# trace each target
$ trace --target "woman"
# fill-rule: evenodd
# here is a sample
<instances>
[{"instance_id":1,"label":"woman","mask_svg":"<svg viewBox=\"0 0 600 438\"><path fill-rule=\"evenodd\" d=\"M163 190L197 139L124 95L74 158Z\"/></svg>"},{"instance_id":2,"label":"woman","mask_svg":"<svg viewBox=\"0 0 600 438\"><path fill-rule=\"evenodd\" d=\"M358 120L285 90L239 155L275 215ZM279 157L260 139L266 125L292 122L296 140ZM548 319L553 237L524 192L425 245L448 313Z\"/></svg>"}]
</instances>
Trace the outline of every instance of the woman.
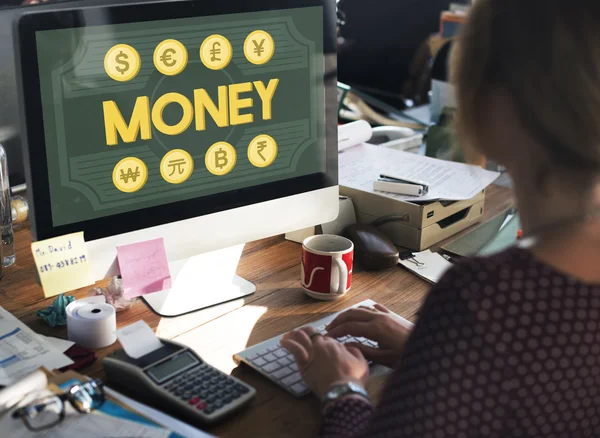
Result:
<instances>
[{"instance_id":1,"label":"woman","mask_svg":"<svg viewBox=\"0 0 600 438\"><path fill-rule=\"evenodd\" d=\"M562 0L477 0L453 54L452 71L459 103L458 126L461 143L504 165L511 174L525 237L523 244L490 257L469 259L452 268L430 293L411 336L384 308L350 310L329 326L328 338L304 329L288 334L282 344L294 354L305 380L318 396L326 398L322 436L398 437L506 437L533 436L600 437L600 65L600 2L566 2ZM395 366L379 405L375 408L360 390L368 373L365 358ZM331 338L347 334L364 336L379 342L379 350L364 347L346 348Z\"/></svg>"}]
</instances>

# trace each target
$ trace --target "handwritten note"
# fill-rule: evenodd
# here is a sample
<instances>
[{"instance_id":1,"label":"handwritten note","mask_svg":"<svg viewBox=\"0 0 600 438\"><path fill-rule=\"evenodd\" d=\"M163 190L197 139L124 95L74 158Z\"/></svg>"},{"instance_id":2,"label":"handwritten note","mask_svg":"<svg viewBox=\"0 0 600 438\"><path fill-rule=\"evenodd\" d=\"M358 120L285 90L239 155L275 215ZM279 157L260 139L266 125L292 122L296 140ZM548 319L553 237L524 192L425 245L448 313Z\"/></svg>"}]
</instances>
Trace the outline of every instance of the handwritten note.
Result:
<instances>
[{"instance_id":1,"label":"handwritten note","mask_svg":"<svg viewBox=\"0 0 600 438\"><path fill-rule=\"evenodd\" d=\"M117 253L121 276L123 280L124 296L130 298L171 288L171 278L163 238L117 247Z\"/></svg>"},{"instance_id":2,"label":"handwritten note","mask_svg":"<svg viewBox=\"0 0 600 438\"><path fill-rule=\"evenodd\" d=\"M49 297L94 284L94 279L83 232L80 232L32 243L31 247L34 259L45 296Z\"/></svg>"}]
</instances>

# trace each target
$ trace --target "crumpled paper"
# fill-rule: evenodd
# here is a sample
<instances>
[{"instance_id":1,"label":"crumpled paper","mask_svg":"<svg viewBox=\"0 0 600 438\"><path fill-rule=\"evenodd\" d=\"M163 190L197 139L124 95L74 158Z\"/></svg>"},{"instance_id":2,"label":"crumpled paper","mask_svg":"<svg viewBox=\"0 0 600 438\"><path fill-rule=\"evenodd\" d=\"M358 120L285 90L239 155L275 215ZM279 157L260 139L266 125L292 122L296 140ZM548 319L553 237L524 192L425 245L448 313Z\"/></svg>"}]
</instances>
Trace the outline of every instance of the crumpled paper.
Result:
<instances>
[{"instance_id":1,"label":"crumpled paper","mask_svg":"<svg viewBox=\"0 0 600 438\"><path fill-rule=\"evenodd\" d=\"M64 326L67 324L66 313L66 306L76 299L74 296L65 296L64 294L60 294L53 302L52 305L44 309L38 311L37 315L51 327Z\"/></svg>"},{"instance_id":2,"label":"crumpled paper","mask_svg":"<svg viewBox=\"0 0 600 438\"><path fill-rule=\"evenodd\" d=\"M135 298L131 299L125 298L123 294L123 280L119 277L114 277L109 283L106 288L93 288L88 292L88 296L93 296L104 295L107 303L113 306L117 312L129 309L135 300Z\"/></svg>"}]
</instances>

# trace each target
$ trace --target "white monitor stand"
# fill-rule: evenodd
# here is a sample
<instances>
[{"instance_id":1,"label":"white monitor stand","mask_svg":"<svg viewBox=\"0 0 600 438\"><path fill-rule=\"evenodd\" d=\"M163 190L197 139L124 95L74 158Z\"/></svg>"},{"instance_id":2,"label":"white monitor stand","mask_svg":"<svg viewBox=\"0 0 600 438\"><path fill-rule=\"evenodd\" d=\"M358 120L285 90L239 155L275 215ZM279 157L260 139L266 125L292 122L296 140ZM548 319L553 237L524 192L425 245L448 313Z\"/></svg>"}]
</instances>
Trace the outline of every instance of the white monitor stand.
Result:
<instances>
[{"instance_id":1,"label":"white monitor stand","mask_svg":"<svg viewBox=\"0 0 600 438\"><path fill-rule=\"evenodd\" d=\"M173 285L171 289L143 296L145 300L152 309L161 316L176 316L249 295L256 290L255 286L235 275L238 263L242 253L244 243L332 221L337 218L339 210L339 186L335 186L194 218L87 242L96 281L120 274L115 252L118 246L160 238L164 239Z\"/></svg>"},{"instance_id":2,"label":"white monitor stand","mask_svg":"<svg viewBox=\"0 0 600 438\"><path fill-rule=\"evenodd\" d=\"M235 274L243 249L244 244L233 247L195 256L188 259L177 261L169 264L173 284L171 289L161 291L156 293L144 295L143 298L153 311L163 317L172 317L208 307L225 302L242 298L255 292L256 286Z\"/></svg>"}]
</instances>

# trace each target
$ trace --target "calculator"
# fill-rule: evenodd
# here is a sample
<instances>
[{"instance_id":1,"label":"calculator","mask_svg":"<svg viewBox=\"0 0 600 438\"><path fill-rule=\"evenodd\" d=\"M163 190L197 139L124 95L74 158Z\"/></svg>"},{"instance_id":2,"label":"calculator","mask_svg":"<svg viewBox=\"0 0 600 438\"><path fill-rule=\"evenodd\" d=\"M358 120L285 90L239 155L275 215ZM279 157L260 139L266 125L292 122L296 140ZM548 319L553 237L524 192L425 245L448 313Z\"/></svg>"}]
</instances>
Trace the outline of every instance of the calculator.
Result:
<instances>
[{"instance_id":1,"label":"calculator","mask_svg":"<svg viewBox=\"0 0 600 438\"><path fill-rule=\"evenodd\" d=\"M126 354L124 350L117 350L104 358L103 363L107 386L191 424L204 424L216 422L248 403L256 393L255 389L243 382L218 370L205 362L193 351L185 346L172 341L161 339L163 347L137 359L132 358Z\"/></svg>"}]
</instances>

